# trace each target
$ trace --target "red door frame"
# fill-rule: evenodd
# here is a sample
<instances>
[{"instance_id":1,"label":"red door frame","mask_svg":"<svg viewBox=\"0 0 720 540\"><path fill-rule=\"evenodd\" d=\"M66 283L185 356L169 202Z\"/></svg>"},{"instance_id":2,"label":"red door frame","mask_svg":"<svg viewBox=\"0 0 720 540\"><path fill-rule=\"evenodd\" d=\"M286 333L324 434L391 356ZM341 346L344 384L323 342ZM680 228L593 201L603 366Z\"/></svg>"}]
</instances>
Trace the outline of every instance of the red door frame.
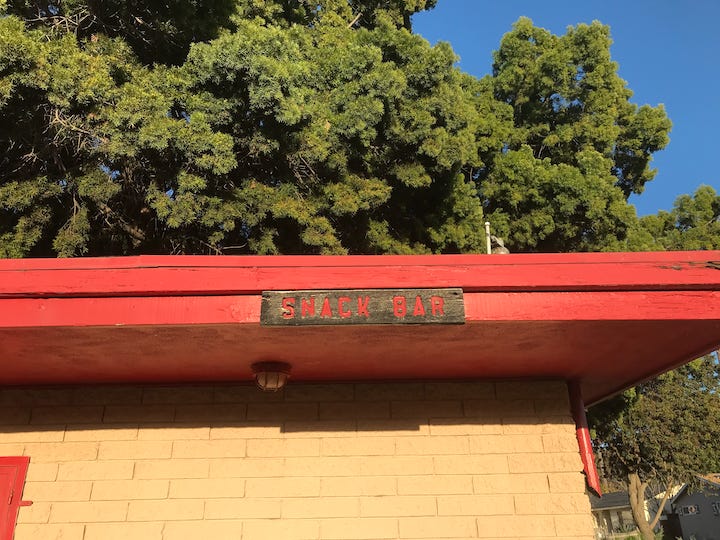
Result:
<instances>
[{"instance_id":1,"label":"red door frame","mask_svg":"<svg viewBox=\"0 0 720 540\"><path fill-rule=\"evenodd\" d=\"M0 501L2 508L0 515L0 540L12 540L14 535L15 527L20 506L30 506L31 502L22 500L22 494L29 464L30 458L26 456L16 456L14 457L0 457L0 468L5 469L14 469L15 475L10 474L11 480L9 501Z\"/></svg>"}]
</instances>

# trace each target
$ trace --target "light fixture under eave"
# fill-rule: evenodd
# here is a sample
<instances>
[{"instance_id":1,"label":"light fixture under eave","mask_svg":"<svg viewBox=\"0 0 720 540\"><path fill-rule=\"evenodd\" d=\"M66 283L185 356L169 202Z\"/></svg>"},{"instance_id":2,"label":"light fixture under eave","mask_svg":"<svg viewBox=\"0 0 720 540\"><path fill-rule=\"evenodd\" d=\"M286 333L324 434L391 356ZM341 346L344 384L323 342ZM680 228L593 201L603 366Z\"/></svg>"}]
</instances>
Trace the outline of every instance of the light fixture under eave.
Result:
<instances>
[{"instance_id":1,"label":"light fixture under eave","mask_svg":"<svg viewBox=\"0 0 720 540\"><path fill-rule=\"evenodd\" d=\"M274 392L278 391L284 387L290 375L291 369L291 365L283 362L260 362L256 363L251 366L257 386L263 391Z\"/></svg>"}]
</instances>

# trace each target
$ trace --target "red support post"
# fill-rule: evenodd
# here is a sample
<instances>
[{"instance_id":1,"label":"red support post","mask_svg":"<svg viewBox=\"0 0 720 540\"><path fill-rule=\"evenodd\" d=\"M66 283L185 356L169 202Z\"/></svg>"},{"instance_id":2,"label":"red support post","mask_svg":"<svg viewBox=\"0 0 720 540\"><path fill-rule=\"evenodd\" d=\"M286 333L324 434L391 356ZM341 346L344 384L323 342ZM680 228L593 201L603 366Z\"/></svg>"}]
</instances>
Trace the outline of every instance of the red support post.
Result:
<instances>
[{"instance_id":1,"label":"red support post","mask_svg":"<svg viewBox=\"0 0 720 540\"><path fill-rule=\"evenodd\" d=\"M579 381L574 380L568 382L569 396L572 414L576 427L576 434L587 483L588 487L594 491L599 495L602 495L600 484L599 475L595 463L587 419Z\"/></svg>"}]
</instances>

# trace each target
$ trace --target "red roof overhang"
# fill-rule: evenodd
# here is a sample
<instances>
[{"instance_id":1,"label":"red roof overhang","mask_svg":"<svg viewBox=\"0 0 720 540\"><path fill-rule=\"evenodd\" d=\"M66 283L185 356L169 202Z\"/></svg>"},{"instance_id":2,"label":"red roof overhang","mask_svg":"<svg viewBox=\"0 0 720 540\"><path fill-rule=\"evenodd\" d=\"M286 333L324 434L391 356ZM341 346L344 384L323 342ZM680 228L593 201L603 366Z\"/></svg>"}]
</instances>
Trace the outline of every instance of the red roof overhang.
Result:
<instances>
[{"instance_id":1,"label":"red roof overhang","mask_svg":"<svg viewBox=\"0 0 720 540\"><path fill-rule=\"evenodd\" d=\"M586 403L592 403L636 383L720 347L720 252L525 255L354 256L338 257L292 256L263 257L161 256L85 259L29 259L0 261L0 384L235 381L252 379L250 364L263 360L281 360L293 365L293 380L321 381L446 378L560 378L580 381ZM259 324L261 292L269 290L438 288L459 287L464 290L466 325L264 327Z\"/></svg>"}]
</instances>

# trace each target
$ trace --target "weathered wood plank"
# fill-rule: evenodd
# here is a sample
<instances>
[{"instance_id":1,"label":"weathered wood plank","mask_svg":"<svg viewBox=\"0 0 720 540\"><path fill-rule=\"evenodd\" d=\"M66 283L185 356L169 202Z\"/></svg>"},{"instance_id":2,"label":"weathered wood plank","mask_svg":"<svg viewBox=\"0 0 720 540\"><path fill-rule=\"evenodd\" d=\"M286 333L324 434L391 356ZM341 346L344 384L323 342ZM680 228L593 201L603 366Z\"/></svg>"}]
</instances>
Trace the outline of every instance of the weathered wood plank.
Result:
<instances>
[{"instance_id":1,"label":"weathered wood plank","mask_svg":"<svg viewBox=\"0 0 720 540\"><path fill-rule=\"evenodd\" d=\"M421 256L275 257L207 257L129 257L120 264L116 259L81 259L0 261L0 298L92 296L180 296L258 294L264 290L368 289L461 287L465 292L534 291L599 291L720 290L720 251L683 253L519 255L493 256L481 255Z\"/></svg>"},{"instance_id":2,"label":"weathered wood plank","mask_svg":"<svg viewBox=\"0 0 720 540\"><path fill-rule=\"evenodd\" d=\"M462 288L449 289L384 289L338 290L266 291L262 292L261 319L262 326L349 325L426 324L465 324L465 314Z\"/></svg>"}]
</instances>

